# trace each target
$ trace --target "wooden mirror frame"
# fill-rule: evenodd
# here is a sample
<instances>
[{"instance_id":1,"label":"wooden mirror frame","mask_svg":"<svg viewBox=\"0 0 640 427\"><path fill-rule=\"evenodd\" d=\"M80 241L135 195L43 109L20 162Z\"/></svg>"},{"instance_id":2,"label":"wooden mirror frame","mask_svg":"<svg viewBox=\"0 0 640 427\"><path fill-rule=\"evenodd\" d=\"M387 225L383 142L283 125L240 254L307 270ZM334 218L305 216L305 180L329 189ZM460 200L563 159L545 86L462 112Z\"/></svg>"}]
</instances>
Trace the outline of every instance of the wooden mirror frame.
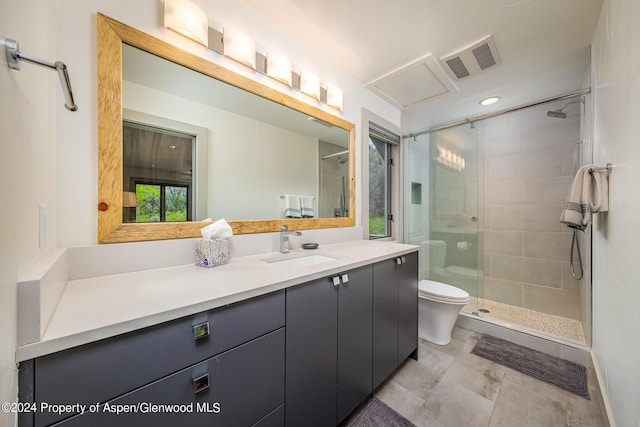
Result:
<instances>
[{"instance_id":1,"label":"wooden mirror frame","mask_svg":"<svg viewBox=\"0 0 640 427\"><path fill-rule=\"evenodd\" d=\"M311 105L220 66L204 58L191 53L99 13L97 19L98 59L97 63L98 75L98 243L110 243L200 237L200 231L209 221L141 223L123 223L123 209L122 194L123 190L122 105L122 43L127 44L211 77L344 129L349 132L349 216L337 218L281 219L249 220L228 220L235 234L246 234L279 231L281 225L287 225L292 230L355 226L355 125Z\"/></svg>"}]
</instances>

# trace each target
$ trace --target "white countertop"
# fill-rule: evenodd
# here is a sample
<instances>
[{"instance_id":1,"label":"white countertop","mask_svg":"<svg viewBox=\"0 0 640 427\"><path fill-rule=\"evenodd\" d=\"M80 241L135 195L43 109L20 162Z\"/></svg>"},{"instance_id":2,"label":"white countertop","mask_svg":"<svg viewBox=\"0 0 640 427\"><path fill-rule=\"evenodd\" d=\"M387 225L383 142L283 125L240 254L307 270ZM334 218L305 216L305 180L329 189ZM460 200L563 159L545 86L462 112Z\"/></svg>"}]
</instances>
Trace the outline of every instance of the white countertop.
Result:
<instances>
[{"instance_id":1,"label":"white countertop","mask_svg":"<svg viewBox=\"0 0 640 427\"><path fill-rule=\"evenodd\" d=\"M70 348L229 304L386 259L417 251L417 246L397 243L359 240L350 242L321 246L318 250L309 251L300 249L291 251L287 258L316 253L337 258L337 260L303 268L289 268L262 261L284 255L277 252L243 257L232 257L228 264L211 268L186 265L80 279L68 282L41 340L37 342L20 346L16 350L16 361L22 361Z\"/></svg>"}]
</instances>

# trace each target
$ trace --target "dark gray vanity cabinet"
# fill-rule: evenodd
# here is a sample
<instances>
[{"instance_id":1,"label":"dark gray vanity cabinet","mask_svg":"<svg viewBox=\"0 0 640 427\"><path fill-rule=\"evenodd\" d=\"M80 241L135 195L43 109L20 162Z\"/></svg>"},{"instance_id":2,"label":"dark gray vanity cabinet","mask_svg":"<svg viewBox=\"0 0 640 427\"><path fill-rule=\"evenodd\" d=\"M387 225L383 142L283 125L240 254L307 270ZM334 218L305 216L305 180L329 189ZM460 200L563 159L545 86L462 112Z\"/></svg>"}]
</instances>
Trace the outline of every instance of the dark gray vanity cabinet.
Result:
<instances>
[{"instance_id":1,"label":"dark gray vanity cabinet","mask_svg":"<svg viewBox=\"0 0 640 427\"><path fill-rule=\"evenodd\" d=\"M405 359L417 350L417 285L417 252L373 264L373 388L378 387L398 366Z\"/></svg>"},{"instance_id":2,"label":"dark gray vanity cabinet","mask_svg":"<svg viewBox=\"0 0 640 427\"><path fill-rule=\"evenodd\" d=\"M389 374L397 368L399 362L398 355L398 315L399 307L398 303L399 297L397 282L397 272L398 268L395 258L377 263L373 267L374 276L373 287L373 388L379 386Z\"/></svg>"},{"instance_id":3,"label":"dark gray vanity cabinet","mask_svg":"<svg viewBox=\"0 0 640 427\"><path fill-rule=\"evenodd\" d=\"M339 284L338 301L338 364L337 387L337 423L342 422L372 391L372 296L372 267L368 266L349 271L347 275L339 275L343 284Z\"/></svg>"},{"instance_id":4,"label":"dark gray vanity cabinet","mask_svg":"<svg viewBox=\"0 0 640 427\"><path fill-rule=\"evenodd\" d=\"M44 356L21 363L19 399L24 403L100 405L95 412L56 414L50 411L24 412L19 415L19 427L61 426L189 426L322 427L339 425L408 355L417 355L417 252L353 269L251 299ZM128 412L114 415L118 407Z\"/></svg>"},{"instance_id":5,"label":"dark gray vanity cabinet","mask_svg":"<svg viewBox=\"0 0 640 427\"><path fill-rule=\"evenodd\" d=\"M47 426L63 421L65 426L84 425L178 425L180 419L191 425L234 425L230 420L242 420L242 425L252 425L271 414L282 417L283 410L276 410L284 404L284 349L285 301L284 290L223 307L41 357L21 364L20 373L20 400L37 404L64 404L101 405L97 413L80 415L69 413L59 415L47 410L20 415L20 426ZM146 410L154 404L188 405L181 414L158 414ZM116 419L108 409L111 404L133 405L134 413L121 414Z\"/></svg>"},{"instance_id":6,"label":"dark gray vanity cabinet","mask_svg":"<svg viewBox=\"0 0 640 427\"><path fill-rule=\"evenodd\" d=\"M366 398L371 391L372 311L372 266L367 266L287 289L286 302L286 409L286 426L335 426L341 421Z\"/></svg>"},{"instance_id":7,"label":"dark gray vanity cabinet","mask_svg":"<svg viewBox=\"0 0 640 427\"><path fill-rule=\"evenodd\" d=\"M399 294L398 327L398 355L399 363L410 356L417 358L418 338L418 253L414 252L401 257L398 266L398 290Z\"/></svg>"}]
</instances>

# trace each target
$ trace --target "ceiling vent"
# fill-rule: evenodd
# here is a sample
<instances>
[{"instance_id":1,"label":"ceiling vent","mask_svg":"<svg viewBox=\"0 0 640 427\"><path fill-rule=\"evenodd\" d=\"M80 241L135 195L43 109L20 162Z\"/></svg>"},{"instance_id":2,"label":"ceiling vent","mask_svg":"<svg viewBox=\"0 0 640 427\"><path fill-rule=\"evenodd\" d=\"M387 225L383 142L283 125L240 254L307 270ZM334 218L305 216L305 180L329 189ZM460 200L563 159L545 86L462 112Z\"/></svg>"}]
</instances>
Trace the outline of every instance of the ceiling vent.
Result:
<instances>
[{"instance_id":1,"label":"ceiling vent","mask_svg":"<svg viewBox=\"0 0 640 427\"><path fill-rule=\"evenodd\" d=\"M371 90L398 107L403 110L419 103L453 92L459 92L458 88L453 81L442 68L435 57L429 53L374 80L366 85Z\"/></svg>"},{"instance_id":2,"label":"ceiling vent","mask_svg":"<svg viewBox=\"0 0 640 427\"><path fill-rule=\"evenodd\" d=\"M454 79L460 80L472 76L476 75L500 63L501 61L499 56L492 35L487 37L475 43L470 46L452 54L442 57L441 60L446 69Z\"/></svg>"}]
</instances>

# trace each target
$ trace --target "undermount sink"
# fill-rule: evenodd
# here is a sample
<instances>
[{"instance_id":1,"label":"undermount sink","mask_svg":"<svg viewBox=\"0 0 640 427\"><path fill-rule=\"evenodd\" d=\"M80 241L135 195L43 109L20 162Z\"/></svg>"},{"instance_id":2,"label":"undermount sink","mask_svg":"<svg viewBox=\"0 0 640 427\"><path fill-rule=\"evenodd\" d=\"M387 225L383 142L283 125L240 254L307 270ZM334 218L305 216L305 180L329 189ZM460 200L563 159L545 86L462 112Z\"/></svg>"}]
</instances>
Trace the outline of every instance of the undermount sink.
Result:
<instances>
[{"instance_id":1,"label":"undermount sink","mask_svg":"<svg viewBox=\"0 0 640 427\"><path fill-rule=\"evenodd\" d=\"M285 255L263 260L262 261L275 265L288 268L300 268L307 267L337 260L338 258L315 253L316 254L301 255L293 254L289 255Z\"/></svg>"}]
</instances>

